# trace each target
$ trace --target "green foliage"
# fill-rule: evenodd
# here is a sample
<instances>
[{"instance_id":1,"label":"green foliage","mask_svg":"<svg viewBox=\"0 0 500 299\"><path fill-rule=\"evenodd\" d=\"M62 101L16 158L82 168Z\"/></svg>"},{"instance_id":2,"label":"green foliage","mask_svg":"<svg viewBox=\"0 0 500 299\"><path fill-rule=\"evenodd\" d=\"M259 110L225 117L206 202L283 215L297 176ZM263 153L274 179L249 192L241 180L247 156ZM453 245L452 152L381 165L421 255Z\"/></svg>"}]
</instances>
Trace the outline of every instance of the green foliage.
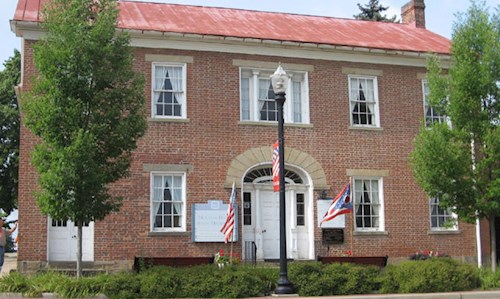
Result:
<instances>
[{"instance_id":1,"label":"green foliage","mask_svg":"<svg viewBox=\"0 0 500 299\"><path fill-rule=\"evenodd\" d=\"M186 268L154 267L139 273L130 273L104 274L80 279L53 272L49 272L31 276L24 276L15 272L0 278L0 292L10 292L36 296L46 292L53 293L65 298L91 297L101 293L110 298L123 299L148 298L236 298L269 296L274 291L278 276L278 267L253 267L245 265L229 266L219 269L214 265L205 265ZM471 290L480 287L484 289L498 288L500 281L499 276L485 270L479 271L474 265L466 264L447 258L419 261L407 261L397 265L391 265L382 270L376 267L347 264L333 264L325 265L315 262L290 262L289 277L298 290L300 296L324 296L362 294L367 294L379 291L385 293L447 292Z\"/></svg>"},{"instance_id":2,"label":"green foliage","mask_svg":"<svg viewBox=\"0 0 500 299\"><path fill-rule=\"evenodd\" d=\"M379 5L379 0L370 0L368 4L362 6L358 2L357 5L361 13L352 16L356 19L363 20L375 21L388 22L399 22L395 14L392 18L388 18L387 15L383 15L381 14L389 8L387 7L383 7L380 3Z\"/></svg>"},{"instance_id":3,"label":"green foliage","mask_svg":"<svg viewBox=\"0 0 500 299\"><path fill-rule=\"evenodd\" d=\"M300 296L323 296L342 295L370 293L377 289L379 285L379 278L380 272L379 268L373 267L362 266L351 264L335 264L323 265L318 262L306 262L302 263L294 263L290 265L289 277L297 289Z\"/></svg>"},{"instance_id":4,"label":"green foliage","mask_svg":"<svg viewBox=\"0 0 500 299\"><path fill-rule=\"evenodd\" d=\"M480 286L479 273L476 267L472 265L464 264L448 258L441 258L439 259L429 259L422 261L406 261L396 265L389 265L384 271L384 276L382 280L381 293L418 293L441 292L446 292L472 290Z\"/></svg>"},{"instance_id":5,"label":"green foliage","mask_svg":"<svg viewBox=\"0 0 500 299\"><path fill-rule=\"evenodd\" d=\"M18 163L20 118L17 98L15 92L15 87L20 83L20 74L21 62L19 50L14 50L14 56L4 62L4 70L0 72L0 208L9 215L17 206Z\"/></svg>"},{"instance_id":6,"label":"green foliage","mask_svg":"<svg viewBox=\"0 0 500 299\"><path fill-rule=\"evenodd\" d=\"M482 218L500 214L500 57L500 40L499 9L492 17L483 3L473 2L466 13L459 15L458 21L454 24L452 42L452 62L447 72L443 71L438 57L431 57L428 61L429 102L440 112L446 114L451 119L451 126L437 124L429 128L422 128L415 140L415 147L410 159L415 178L430 197L438 197L443 206L452 208L464 221L474 221L477 215Z\"/></svg>"},{"instance_id":7,"label":"green foliage","mask_svg":"<svg viewBox=\"0 0 500 299\"><path fill-rule=\"evenodd\" d=\"M140 292L141 296L148 298L173 298L178 293L178 289L181 283L180 278L178 277L173 269L165 267L153 267L141 273L140 278L140 286L141 284Z\"/></svg>"},{"instance_id":8,"label":"green foliage","mask_svg":"<svg viewBox=\"0 0 500 299\"><path fill-rule=\"evenodd\" d=\"M491 270L482 268L480 271L480 274L481 288L485 290L494 289L499 289L500 287L500 272L492 272Z\"/></svg>"},{"instance_id":9,"label":"green foliage","mask_svg":"<svg viewBox=\"0 0 500 299\"><path fill-rule=\"evenodd\" d=\"M146 125L144 110L145 103L143 78L133 70L133 54L129 44L129 36L115 31L117 16L116 1L110 0L95 1L91 0L53 0L44 10L43 28L48 35L35 45L34 57L39 76L34 79L34 89L25 99L26 124L41 140L34 150L32 161L38 172L41 189L36 195L37 202L42 212L56 219L69 219L76 223L103 219L110 212L119 209L121 198L110 196L107 185L127 175L131 159L131 153L136 147L136 140L145 133Z\"/></svg>"},{"instance_id":10,"label":"green foliage","mask_svg":"<svg viewBox=\"0 0 500 299\"><path fill-rule=\"evenodd\" d=\"M136 274L125 272L111 275L99 275L96 282L102 285L102 293L108 297L114 299L131 299L139 297L141 287L140 282Z\"/></svg>"},{"instance_id":11,"label":"green foliage","mask_svg":"<svg viewBox=\"0 0 500 299\"><path fill-rule=\"evenodd\" d=\"M19 293L26 293L30 288L32 283L28 277L18 273L19 272L13 272L8 275L0 278L0 292Z\"/></svg>"}]
</instances>

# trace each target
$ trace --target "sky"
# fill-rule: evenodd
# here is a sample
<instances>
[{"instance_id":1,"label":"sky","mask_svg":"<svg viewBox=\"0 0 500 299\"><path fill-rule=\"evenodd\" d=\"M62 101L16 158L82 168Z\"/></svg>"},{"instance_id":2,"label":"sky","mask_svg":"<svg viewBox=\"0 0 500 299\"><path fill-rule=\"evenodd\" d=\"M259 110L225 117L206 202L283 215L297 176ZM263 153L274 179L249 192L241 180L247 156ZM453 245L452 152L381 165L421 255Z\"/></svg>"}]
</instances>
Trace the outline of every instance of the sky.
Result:
<instances>
[{"instance_id":1,"label":"sky","mask_svg":"<svg viewBox=\"0 0 500 299\"><path fill-rule=\"evenodd\" d=\"M282 12L310 15L317 15L344 18L351 18L360 12L356 3L367 4L369 0L311 0L307 1L301 0L189 0L149 0L149 2L157 2L235 8L265 11ZM450 39L452 34L452 26L456 20L456 13L465 12L470 5L470 0L426 0L426 25L427 29ZM13 17L18 0L0 0L0 70L4 70L3 62L13 55L13 49L20 49L21 42L10 29L10 21ZM396 14L400 20L400 15L401 7L410 0L380 0L379 3L390 8L386 11L388 18ZM500 0L485 0L486 6L493 11L493 7L500 6Z\"/></svg>"}]
</instances>

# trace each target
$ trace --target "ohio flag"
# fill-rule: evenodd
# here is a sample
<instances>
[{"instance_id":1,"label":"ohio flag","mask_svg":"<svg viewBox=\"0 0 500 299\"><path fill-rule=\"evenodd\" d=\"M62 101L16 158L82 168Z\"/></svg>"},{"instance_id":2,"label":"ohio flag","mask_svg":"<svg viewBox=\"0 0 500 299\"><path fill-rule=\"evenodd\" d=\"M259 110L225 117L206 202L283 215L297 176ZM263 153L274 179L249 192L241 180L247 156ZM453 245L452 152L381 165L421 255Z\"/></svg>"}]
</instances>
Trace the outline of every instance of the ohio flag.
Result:
<instances>
[{"instance_id":1,"label":"ohio flag","mask_svg":"<svg viewBox=\"0 0 500 299\"><path fill-rule=\"evenodd\" d=\"M329 208L320 224L320 225L324 222L330 221L339 215L348 213L352 212L353 208L350 198L350 182L344 188L335 198Z\"/></svg>"}]
</instances>

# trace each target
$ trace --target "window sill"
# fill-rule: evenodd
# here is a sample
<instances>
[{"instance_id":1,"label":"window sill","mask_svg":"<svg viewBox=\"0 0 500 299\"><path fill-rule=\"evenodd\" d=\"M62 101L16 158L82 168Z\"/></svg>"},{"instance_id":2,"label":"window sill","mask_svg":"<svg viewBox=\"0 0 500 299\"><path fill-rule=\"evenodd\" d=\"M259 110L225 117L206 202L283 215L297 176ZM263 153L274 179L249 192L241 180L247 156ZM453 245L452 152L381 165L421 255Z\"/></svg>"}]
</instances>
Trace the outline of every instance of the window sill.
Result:
<instances>
[{"instance_id":1,"label":"window sill","mask_svg":"<svg viewBox=\"0 0 500 299\"><path fill-rule=\"evenodd\" d=\"M148 234L149 237L153 237L172 236L191 236L191 233L189 232L172 231L158 232L151 232L152 231L148 232Z\"/></svg>"},{"instance_id":2,"label":"window sill","mask_svg":"<svg viewBox=\"0 0 500 299\"><path fill-rule=\"evenodd\" d=\"M449 229L451 230L429 230L428 233L430 235L454 235L461 234L461 230Z\"/></svg>"},{"instance_id":3,"label":"window sill","mask_svg":"<svg viewBox=\"0 0 500 299\"><path fill-rule=\"evenodd\" d=\"M354 230L353 235L358 236L387 236L388 234L388 232L386 231L355 231Z\"/></svg>"},{"instance_id":4,"label":"window sill","mask_svg":"<svg viewBox=\"0 0 500 299\"><path fill-rule=\"evenodd\" d=\"M277 127L279 123L275 122L269 122L249 121L240 121L239 120L238 125L258 126L262 126ZM284 126L287 127L306 128L311 128L315 127L311 124L293 123L285 123Z\"/></svg>"},{"instance_id":5,"label":"window sill","mask_svg":"<svg viewBox=\"0 0 500 299\"><path fill-rule=\"evenodd\" d=\"M363 126L351 126L353 125L349 126L349 130L356 130L373 131L382 131L385 130L381 127L377 127Z\"/></svg>"},{"instance_id":6,"label":"window sill","mask_svg":"<svg viewBox=\"0 0 500 299\"><path fill-rule=\"evenodd\" d=\"M185 123L189 123L190 121L190 119L188 118L152 118L150 117L146 120L149 122L168 122Z\"/></svg>"}]
</instances>

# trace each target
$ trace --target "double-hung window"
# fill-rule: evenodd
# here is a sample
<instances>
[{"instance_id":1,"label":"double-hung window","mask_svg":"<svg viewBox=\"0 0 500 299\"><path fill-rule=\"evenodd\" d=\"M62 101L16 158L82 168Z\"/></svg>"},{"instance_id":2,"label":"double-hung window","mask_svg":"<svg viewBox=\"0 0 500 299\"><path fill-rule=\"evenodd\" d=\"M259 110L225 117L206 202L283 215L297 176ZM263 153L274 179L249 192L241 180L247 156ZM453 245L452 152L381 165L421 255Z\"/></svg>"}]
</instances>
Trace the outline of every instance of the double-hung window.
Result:
<instances>
[{"instance_id":1,"label":"double-hung window","mask_svg":"<svg viewBox=\"0 0 500 299\"><path fill-rule=\"evenodd\" d=\"M153 63L152 86L152 118L186 118L186 64L157 63Z\"/></svg>"},{"instance_id":2,"label":"double-hung window","mask_svg":"<svg viewBox=\"0 0 500 299\"><path fill-rule=\"evenodd\" d=\"M350 120L351 126L358 127L380 127L379 105L377 79L377 77L371 76L365 76L349 75L349 92L350 114Z\"/></svg>"},{"instance_id":3,"label":"double-hung window","mask_svg":"<svg viewBox=\"0 0 500 299\"><path fill-rule=\"evenodd\" d=\"M382 185L382 178L355 178L353 191L354 203L355 227L357 231L384 231L384 221Z\"/></svg>"},{"instance_id":4,"label":"double-hung window","mask_svg":"<svg viewBox=\"0 0 500 299\"><path fill-rule=\"evenodd\" d=\"M240 118L242 121L257 122L276 122L278 119L278 111L272 86L270 77L274 72L270 70L262 70L258 69L240 68ZM307 81L307 72L287 71L287 75L289 75L288 85L284 107L284 118L286 123L309 124L309 105Z\"/></svg>"},{"instance_id":5,"label":"double-hung window","mask_svg":"<svg viewBox=\"0 0 500 299\"><path fill-rule=\"evenodd\" d=\"M430 127L432 124L437 123L443 123L448 121L448 119L444 114L440 113L438 113L437 109L429 105L428 99L430 91L429 88L428 82L425 80L422 81L423 91L424 111L426 127Z\"/></svg>"},{"instance_id":6,"label":"double-hung window","mask_svg":"<svg viewBox=\"0 0 500 299\"><path fill-rule=\"evenodd\" d=\"M432 231L448 231L446 230L452 231L458 229L457 220L457 215L453 213L450 208L441 207L440 202L438 198L433 198L429 200L430 212L430 225Z\"/></svg>"},{"instance_id":7,"label":"double-hung window","mask_svg":"<svg viewBox=\"0 0 500 299\"><path fill-rule=\"evenodd\" d=\"M151 230L154 232L186 231L186 178L185 173L151 173Z\"/></svg>"}]
</instances>

